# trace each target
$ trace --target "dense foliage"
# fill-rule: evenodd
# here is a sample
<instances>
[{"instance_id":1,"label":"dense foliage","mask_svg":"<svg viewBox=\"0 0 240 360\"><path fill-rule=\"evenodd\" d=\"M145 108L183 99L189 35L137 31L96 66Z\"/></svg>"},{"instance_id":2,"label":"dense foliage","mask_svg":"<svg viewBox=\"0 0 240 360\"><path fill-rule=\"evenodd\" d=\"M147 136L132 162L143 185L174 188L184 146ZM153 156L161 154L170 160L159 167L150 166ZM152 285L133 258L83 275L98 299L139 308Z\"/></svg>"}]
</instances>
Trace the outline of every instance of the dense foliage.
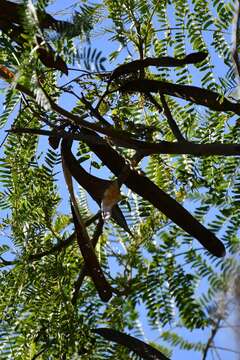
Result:
<instances>
[{"instance_id":1,"label":"dense foliage","mask_svg":"<svg viewBox=\"0 0 240 360\"><path fill-rule=\"evenodd\" d=\"M216 347L213 341L217 332L228 318L238 281L240 175L239 171L240 137L237 68L232 60L231 27L234 16L233 3L229 1L181 0L106 0L96 4L85 1L66 4L59 16L51 17L48 1L12 3L5 0L0 1L0 61L0 71L4 105L0 119L4 141L0 167L1 190L0 194L1 220L0 345L0 359L150 359L171 357L178 360L178 348L199 351L204 360ZM147 342L152 347L146 347L126 334ZM202 331L210 335L208 341L201 341ZM182 328L190 332L187 341L182 335ZM11 128L6 138L3 130ZM178 204L188 208L192 216ZM147 329L147 340L143 333Z\"/></svg>"}]
</instances>

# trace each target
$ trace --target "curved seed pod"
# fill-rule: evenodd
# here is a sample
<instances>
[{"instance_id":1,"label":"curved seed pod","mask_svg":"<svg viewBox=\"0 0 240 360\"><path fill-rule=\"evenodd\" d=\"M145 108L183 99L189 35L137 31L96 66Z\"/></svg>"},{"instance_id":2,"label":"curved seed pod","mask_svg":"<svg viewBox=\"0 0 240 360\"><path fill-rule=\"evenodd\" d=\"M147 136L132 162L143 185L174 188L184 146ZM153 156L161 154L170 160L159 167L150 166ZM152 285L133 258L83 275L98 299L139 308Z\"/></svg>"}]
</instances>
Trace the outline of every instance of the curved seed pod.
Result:
<instances>
[{"instance_id":1,"label":"curved seed pod","mask_svg":"<svg viewBox=\"0 0 240 360\"><path fill-rule=\"evenodd\" d=\"M183 58L179 59L179 58L170 57L148 58L135 60L133 61L119 66L115 69L113 71L110 78L110 81L115 79L123 75L135 72L149 66L164 67L174 67L183 66L187 64L193 64L198 63L204 60L208 56L208 52L198 52L189 54Z\"/></svg>"},{"instance_id":2,"label":"curved seed pod","mask_svg":"<svg viewBox=\"0 0 240 360\"><path fill-rule=\"evenodd\" d=\"M63 171L66 183L69 191L71 202L71 208L76 234L77 241L82 255L88 272L93 281L97 291L102 301L108 302L112 296L112 289L107 281L101 268L96 255L94 249L93 245L90 239L84 223L81 217L76 199L75 197L72 180L72 176L65 158L62 152L62 163Z\"/></svg>"},{"instance_id":3,"label":"curved seed pod","mask_svg":"<svg viewBox=\"0 0 240 360\"><path fill-rule=\"evenodd\" d=\"M119 90L125 92L140 92L145 93L158 92L172 96L184 99L189 101L209 108L213 110L220 111L231 111L239 115L240 115L240 104L231 102L224 97L222 95L209 90L200 88L195 86L175 84L161 81L153 80L139 79L137 80L132 80L121 86Z\"/></svg>"},{"instance_id":4,"label":"curved seed pod","mask_svg":"<svg viewBox=\"0 0 240 360\"><path fill-rule=\"evenodd\" d=\"M222 242L187 211L184 207L162 190L155 185L148 177L141 175L136 170L130 170L127 178L125 179L124 183L133 191L149 202L163 213L176 224L200 242L209 252L218 257L223 257L225 254L225 248ZM86 141L89 147L116 176L120 175L125 165L125 161L123 157L108 144L97 144L97 141L99 137L96 133L84 129L84 133L90 134L96 138L96 143Z\"/></svg>"},{"instance_id":5,"label":"curved seed pod","mask_svg":"<svg viewBox=\"0 0 240 360\"><path fill-rule=\"evenodd\" d=\"M93 332L98 334L105 338L107 340L115 342L122 345L126 347L130 350L134 352L141 357L146 360L170 360L165 355L158 350L142 341L131 336L115 330L114 329L104 328L98 328L100 329L96 329L92 330Z\"/></svg>"},{"instance_id":6,"label":"curved seed pod","mask_svg":"<svg viewBox=\"0 0 240 360\"><path fill-rule=\"evenodd\" d=\"M63 139L61 145L63 155L68 165L68 167L72 175L75 179L89 194L98 204L101 208L102 201L105 191L112 185L112 181L99 178L90 174L81 167L71 151L72 140L67 139ZM124 216L119 206L115 202L115 204L112 208L111 215L114 221L127 232L132 235Z\"/></svg>"}]
</instances>

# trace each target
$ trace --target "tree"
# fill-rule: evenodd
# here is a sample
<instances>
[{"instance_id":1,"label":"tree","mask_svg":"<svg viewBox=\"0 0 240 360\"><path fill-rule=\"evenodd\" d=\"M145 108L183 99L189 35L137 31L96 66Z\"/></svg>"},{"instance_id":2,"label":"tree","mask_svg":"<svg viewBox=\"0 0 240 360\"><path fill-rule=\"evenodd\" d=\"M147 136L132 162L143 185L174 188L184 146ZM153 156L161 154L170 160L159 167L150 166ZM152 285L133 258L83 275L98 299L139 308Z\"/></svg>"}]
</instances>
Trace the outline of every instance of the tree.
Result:
<instances>
[{"instance_id":1,"label":"tree","mask_svg":"<svg viewBox=\"0 0 240 360\"><path fill-rule=\"evenodd\" d=\"M187 349L200 351L204 360L214 346L214 337L227 316L227 306L221 304L231 298L230 290L237 281L238 270L239 228L239 122L240 106L230 89L237 89L238 75L238 26L235 30L234 64L227 39L234 12L232 2L215 1L212 10L206 1L186 1L106 0L100 4L77 4L72 19L57 19L49 13L46 1L17 3L1 0L0 37L1 54L0 73L5 85L5 106L0 122L4 127L9 117L12 124L4 143L4 155L1 160L1 208L6 212L1 224L4 235L9 238L1 247L1 282L0 303L2 316L1 357L5 359L103 359L166 359L172 355L164 340ZM140 313L143 309L152 332L162 329L157 340L146 343L141 340ZM182 327L192 332L197 329L212 330L207 343L183 340L181 336ZM93 47L99 30L110 43L107 65L100 45ZM197 297L197 286L203 278L207 283ZM216 64L216 55L221 55L221 72ZM59 180L63 173L66 184ZM119 50L111 51L116 43ZM171 330L174 325L180 333ZM191 205L191 213L185 209ZM65 205L62 211L61 199Z\"/></svg>"}]
</instances>

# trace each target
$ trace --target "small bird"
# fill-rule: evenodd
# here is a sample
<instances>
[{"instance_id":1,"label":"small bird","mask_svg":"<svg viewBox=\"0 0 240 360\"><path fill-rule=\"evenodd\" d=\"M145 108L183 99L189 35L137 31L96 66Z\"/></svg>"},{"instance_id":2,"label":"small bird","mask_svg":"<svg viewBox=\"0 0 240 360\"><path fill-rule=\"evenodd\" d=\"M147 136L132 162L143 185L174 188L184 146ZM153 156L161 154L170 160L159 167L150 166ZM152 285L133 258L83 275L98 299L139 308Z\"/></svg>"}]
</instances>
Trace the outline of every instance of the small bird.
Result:
<instances>
[{"instance_id":1,"label":"small bird","mask_svg":"<svg viewBox=\"0 0 240 360\"><path fill-rule=\"evenodd\" d=\"M69 170L71 174L75 179L89 194L98 204L102 209L103 212L107 214L107 219L111 216L116 223L127 232L132 235L125 218L122 212L117 203L120 199L120 190L116 181L102 179L90 174L85 170L81 166L74 156L71 151L72 140L70 139L63 138L61 144L61 151L62 155L68 166Z\"/></svg>"},{"instance_id":2,"label":"small bird","mask_svg":"<svg viewBox=\"0 0 240 360\"><path fill-rule=\"evenodd\" d=\"M101 204L102 214L103 212L103 218L104 220L108 220L111 217L112 209L122 198L120 191L119 185L117 180L113 180L115 181L112 181L108 188L104 192Z\"/></svg>"},{"instance_id":3,"label":"small bird","mask_svg":"<svg viewBox=\"0 0 240 360\"><path fill-rule=\"evenodd\" d=\"M224 257L226 252L223 243L210 231L196 219L180 204L152 182L147 176L138 174L137 170L130 170L128 176L124 182L125 185L144 199L150 202L153 206L159 210L175 223L189 234L194 237L212 254L218 257ZM110 170L117 176L121 174L125 165L125 159L114 149L106 142L106 144L98 144L99 135L92 131L84 129L85 134L91 135L91 141L86 140L86 142L89 147ZM93 142L94 137L96 141Z\"/></svg>"}]
</instances>

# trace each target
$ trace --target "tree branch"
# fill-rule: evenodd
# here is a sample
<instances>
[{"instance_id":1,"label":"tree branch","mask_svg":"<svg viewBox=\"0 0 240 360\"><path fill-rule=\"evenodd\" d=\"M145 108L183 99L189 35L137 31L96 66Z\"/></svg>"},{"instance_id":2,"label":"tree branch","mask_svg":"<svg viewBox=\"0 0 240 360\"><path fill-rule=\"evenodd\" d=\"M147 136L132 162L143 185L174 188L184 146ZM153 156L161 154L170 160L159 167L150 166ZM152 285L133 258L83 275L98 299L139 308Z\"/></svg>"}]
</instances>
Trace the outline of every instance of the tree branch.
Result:
<instances>
[{"instance_id":1,"label":"tree branch","mask_svg":"<svg viewBox=\"0 0 240 360\"><path fill-rule=\"evenodd\" d=\"M209 251L216 256L221 257L225 255L225 248L221 241L211 232L200 223L183 207L175 200L162 190L155 185L148 177L141 175L136 171L130 170L127 178L124 183L129 188L139 195L144 199L148 201L184 230L194 237ZM88 143L88 145L93 152L97 155L110 170L117 176L121 173L126 163L124 158L108 144L102 145ZM95 133L96 138L99 136ZM85 133L88 130L84 130Z\"/></svg>"},{"instance_id":2,"label":"tree branch","mask_svg":"<svg viewBox=\"0 0 240 360\"><path fill-rule=\"evenodd\" d=\"M13 265L17 263L17 260L11 260L13 261L8 260L10 261L4 259L4 257L3 259L1 255L0 257L0 267L1 265L5 266L9 266Z\"/></svg>"},{"instance_id":3,"label":"tree branch","mask_svg":"<svg viewBox=\"0 0 240 360\"><path fill-rule=\"evenodd\" d=\"M66 240L60 242L56 245L54 246L50 249L39 253L33 254L28 257L28 260L35 261L40 259L45 256L53 254L62 250L67 247L73 243L76 237L76 233L75 232L69 236ZM99 218L100 214L100 212L99 212L85 222L85 225L86 227L93 223L95 220Z\"/></svg>"},{"instance_id":4,"label":"tree branch","mask_svg":"<svg viewBox=\"0 0 240 360\"><path fill-rule=\"evenodd\" d=\"M216 335L220 325L221 319L218 319L216 323L215 321L215 326L213 328L210 336L208 340L205 348L203 352L203 356L202 360L206 360L207 356L207 354L209 350L212 346L213 341Z\"/></svg>"},{"instance_id":5,"label":"tree branch","mask_svg":"<svg viewBox=\"0 0 240 360\"><path fill-rule=\"evenodd\" d=\"M158 92L187 100L193 103L207 107L213 110L220 111L231 111L239 115L240 115L240 103L233 103L228 100L222 95L209 90L203 89L195 86L175 84L162 81L152 80L144 80L133 80L126 83L118 89L118 91L127 92L139 92L141 93Z\"/></svg>"},{"instance_id":6,"label":"tree branch","mask_svg":"<svg viewBox=\"0 0 240 360\"><path fill-rule=\"evenodd\" d=\"M165 115L167 119L169 125L174 135L179 142L185 141L185 140L177 124L173 118L169 108L165 99L164 95L160 93L160 97L164 110ZM160 113L162 112L162 108L152 95L150 93L146 95L150 100L153 103Z\"/></svg>"},{"instance_id":7,"label":"tree branch","mask_svg":"<svg viewBox=\"0 0 240 360\"><path fill-rule=\"evenodd\" d=\"M71 146L72 143L62 142L61 151L62 161L62 165L64 176L68 190L70 195L71 203L71 208L73 219L74 226L75 226L77 242L89 274L102 301L106 302L109 301L112 296L112 289L105 277L100 265L97 257L95 253L94 248L90 239L84 223L80 214L77 201L75 197L73 185L72 180L72 174L67 162L65 155L66 148Z\"/></svg>"},{"instance_id":8,"label":"tree branch","mask_svg":"<svg viewBox=\"0 0 240 360\"><path fill-rule=\"evenodd\" d=\"M236 156L240 155L240 144L224 144L218 143L206 144L202 144L190 142L179 143L163 141L156 143L152 143L134 139L122 139L120 133L118 137L114 136L113 141L116 145L123 147L139 150L146 156L159 153L162 154L173 154L177 155L186 154L193 155L198 157L203 156L211 156L215 155L224 156ZM94 145L105 145L107 144L106 140L100 137L96 137L90 133L86 133L82 132L77 134L68 133L62 130L57 132L58 137L84 141ZM14 128L16 129L7 130L7 132L18 133L27 133L39 135L49 136L56 135L56 133L51 131L45 130L34 129L24 128Z\"/></svg>"}]
</instances>

